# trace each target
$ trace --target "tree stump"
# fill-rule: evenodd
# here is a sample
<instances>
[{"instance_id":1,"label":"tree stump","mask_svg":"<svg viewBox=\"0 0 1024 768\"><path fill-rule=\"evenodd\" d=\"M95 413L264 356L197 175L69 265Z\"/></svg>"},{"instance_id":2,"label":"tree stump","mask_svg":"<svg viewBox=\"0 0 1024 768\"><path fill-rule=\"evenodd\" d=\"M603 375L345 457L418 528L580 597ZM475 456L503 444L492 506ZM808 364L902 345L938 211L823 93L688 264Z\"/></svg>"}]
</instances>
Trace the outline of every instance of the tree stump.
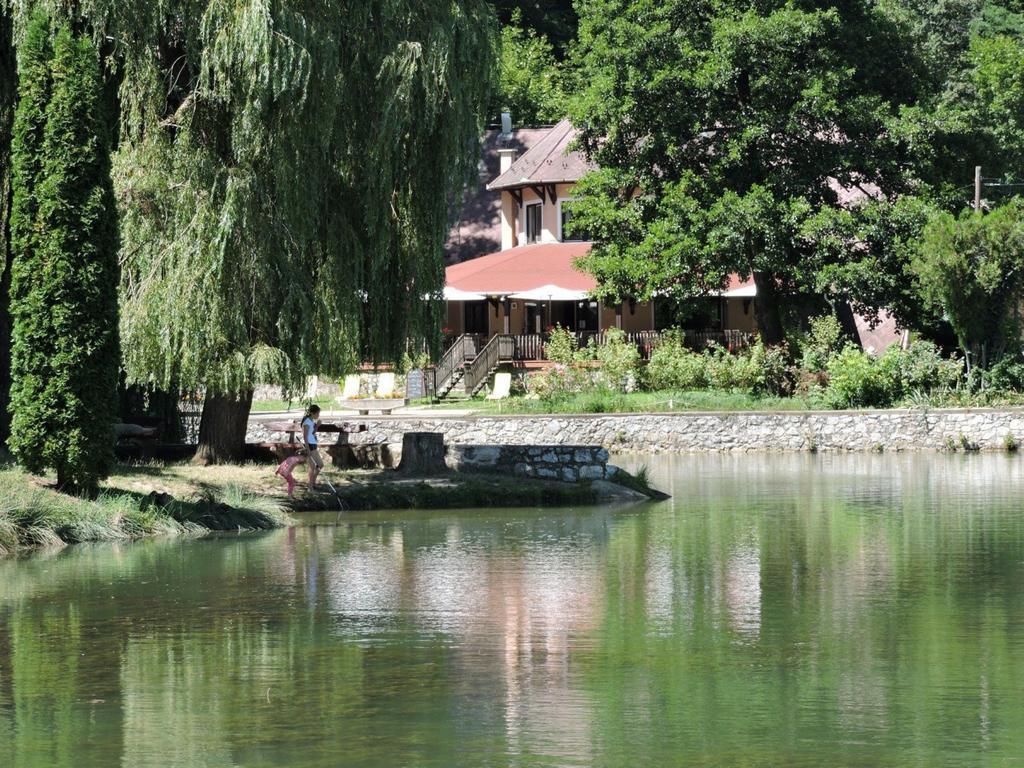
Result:
<instances>
[{"instance_id":1,"label":"tree stump","mask_svg":"<svg viewBox=\"0 0 1024 768\"><path fill-rule=\"evenodd\" d=\"M412 476L423 476L444 474L447 470L443 434L439 433L415 432L403 434L403 444L400 464L397 470L402 474Z\"/></svg>"}]
</instances>

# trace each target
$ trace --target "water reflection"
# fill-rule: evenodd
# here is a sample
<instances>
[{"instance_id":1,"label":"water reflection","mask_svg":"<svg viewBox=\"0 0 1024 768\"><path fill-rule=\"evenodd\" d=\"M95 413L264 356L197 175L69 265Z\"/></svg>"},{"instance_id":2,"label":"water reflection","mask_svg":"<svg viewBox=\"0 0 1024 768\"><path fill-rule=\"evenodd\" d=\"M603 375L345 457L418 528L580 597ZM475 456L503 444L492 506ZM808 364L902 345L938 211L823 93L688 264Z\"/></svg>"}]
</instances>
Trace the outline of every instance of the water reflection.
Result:
<instances>
[{"instance_id":1,"label":"water reflection","mask_svg":"<svg viewBox=\"0 0 1024 768\"><path fill-rule=\"evenodd\" d=\"M86 547L0 564L0 745L12 766L533 765L917 765L1012 764L1024 751L1024 525L1018 501L1024 488L1023 461L1002 456L722 456L667 457L651 464L655 481L673 490L673 501L626 510L514 511L352 515L340 526L302 528L265 536Z\"/></svg>"}]
</instances>

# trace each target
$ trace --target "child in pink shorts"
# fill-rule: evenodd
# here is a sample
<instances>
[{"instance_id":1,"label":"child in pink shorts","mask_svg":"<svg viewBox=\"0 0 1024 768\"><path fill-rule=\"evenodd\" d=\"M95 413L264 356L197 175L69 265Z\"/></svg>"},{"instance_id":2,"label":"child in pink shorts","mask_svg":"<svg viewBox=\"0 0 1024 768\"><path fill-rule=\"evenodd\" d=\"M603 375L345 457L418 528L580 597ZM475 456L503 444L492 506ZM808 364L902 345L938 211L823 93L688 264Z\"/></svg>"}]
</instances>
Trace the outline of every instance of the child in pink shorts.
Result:
<instances>
[{"instance_id":1,"label":"child in pink shorts","mask_svg":"<svg viewBox=\"0 0 1024 768\"><path fill-rule=\"evenodd\" d=\"M294 498L293 494L296 482L293 476L294 468L298 465L306 462L306 455L295 455L284 459L277 468L275 474L284 478L288 487L288 494L289 498Z\"/></svg>"}]
</instances>

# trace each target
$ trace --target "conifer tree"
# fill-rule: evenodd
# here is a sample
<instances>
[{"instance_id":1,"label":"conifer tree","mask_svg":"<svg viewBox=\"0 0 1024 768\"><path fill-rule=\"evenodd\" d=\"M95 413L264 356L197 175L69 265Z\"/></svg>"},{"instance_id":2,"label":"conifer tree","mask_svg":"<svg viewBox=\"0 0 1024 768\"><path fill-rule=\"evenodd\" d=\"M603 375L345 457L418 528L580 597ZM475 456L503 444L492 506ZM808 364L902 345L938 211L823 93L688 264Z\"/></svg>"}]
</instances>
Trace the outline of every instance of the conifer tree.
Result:
<instances>
[{"instance_id":1,"label":"conifer tree","mask_svg":"<svg viewBox=\"0 0 1024 768\"><path fill-rule=\"evenodd\" d=\"M102 100L102 82L97 51L89 40L75 36L64 26L51 37L48 19L37 15L19 52L19 96L13 144L12 277L11 291L13 324L11 413L12 419L10 446L21 464L32 472L55 468L61 489L91 494L111 465L119 363L117 295L118 281L116 211L110 175L108 127Z\"/></svg>"},{"instance_id":2,"label":"conifer tree","mask_svg":"<svg viewBox=\"0 0 1024 768\"><path fill-rule=\"evenodd\" d=\"M9 433L9 417L7 408L10 390L10 336L9 287L11 254L9 225L11 201L11 135L16 97L16 71L12 32L13 32L12 17L5 4L0 3L0 453L6 444Z\"/></svg>"}]
</instances>

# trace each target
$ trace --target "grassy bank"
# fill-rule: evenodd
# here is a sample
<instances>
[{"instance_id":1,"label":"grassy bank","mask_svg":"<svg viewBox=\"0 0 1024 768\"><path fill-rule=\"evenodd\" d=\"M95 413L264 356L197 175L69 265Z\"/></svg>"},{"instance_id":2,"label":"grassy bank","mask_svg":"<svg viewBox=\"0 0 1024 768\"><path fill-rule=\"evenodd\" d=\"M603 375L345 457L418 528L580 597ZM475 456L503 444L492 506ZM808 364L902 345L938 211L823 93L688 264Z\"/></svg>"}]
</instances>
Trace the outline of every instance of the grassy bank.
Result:
<instances>
[{"instance_id":1,"label":"grassy bank","mask_svg":"<svg viewBox=\"0 0 1024 768\"><path fill-rule=\"evenodd\" d=\"M822 407L821 403L803 398L759 397L740 392L696 391L673 392L669 391L622 393L597 390L543 400L524 397L512 397L505 400L492 401L481 398L443 403L433 406L436 410L466 409L481 413L508 414L578 414L601 413L648 413L698 411L784 411L812 410Z\"/></svg>"},{"instance_id":2,"label":"grassy bank","mask_svg":"<svg viewBox=\"0 0 1024 768\"><path fill-rule=\"evenodd\" d=\"M288 518L279 500L256 493L239 484L218 482L216 477L205 483L189 484L187 480L172 484L140 483L135 468L126 467L116 473L104 486L99 496L93 500L72 497L53 490L51 479L31 476L17 469L7 468L0 471L0 556L32 548L85 542L118 541L165 535L196 535L212 531L272 529L287 524Z\"/></svg>"}]
</instances>

